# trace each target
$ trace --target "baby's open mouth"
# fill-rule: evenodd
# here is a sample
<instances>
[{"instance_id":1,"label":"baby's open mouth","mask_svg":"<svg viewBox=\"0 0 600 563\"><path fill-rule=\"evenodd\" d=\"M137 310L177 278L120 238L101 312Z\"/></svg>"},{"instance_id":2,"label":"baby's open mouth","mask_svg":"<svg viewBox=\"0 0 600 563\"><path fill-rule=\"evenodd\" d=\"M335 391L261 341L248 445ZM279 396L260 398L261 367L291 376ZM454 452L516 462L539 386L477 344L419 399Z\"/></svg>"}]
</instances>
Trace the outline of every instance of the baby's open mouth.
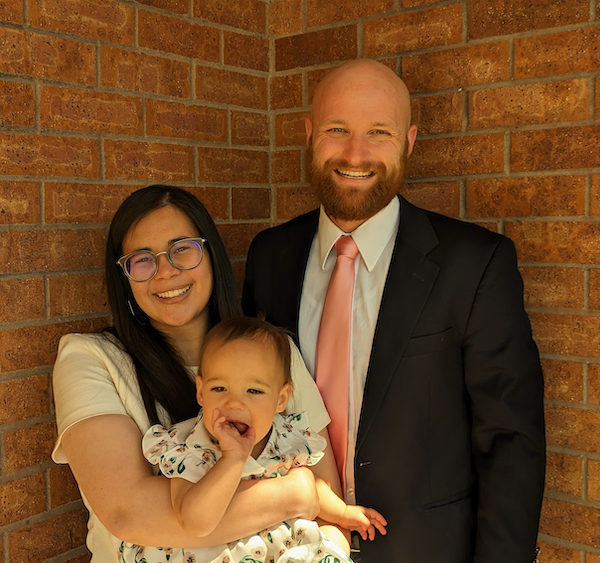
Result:
<instances>
[{"instance_id":1,"label":"baby's open mouth","mask_svg":"<svg viewBox=\"0 0 600 563\"><path fill-rule=\"evenodd\" d=\"M242 422L234 421L229 421L229 423L237 429L240 435L244 435L250 427L248 425Z\"/></svg>"}]
</instances>

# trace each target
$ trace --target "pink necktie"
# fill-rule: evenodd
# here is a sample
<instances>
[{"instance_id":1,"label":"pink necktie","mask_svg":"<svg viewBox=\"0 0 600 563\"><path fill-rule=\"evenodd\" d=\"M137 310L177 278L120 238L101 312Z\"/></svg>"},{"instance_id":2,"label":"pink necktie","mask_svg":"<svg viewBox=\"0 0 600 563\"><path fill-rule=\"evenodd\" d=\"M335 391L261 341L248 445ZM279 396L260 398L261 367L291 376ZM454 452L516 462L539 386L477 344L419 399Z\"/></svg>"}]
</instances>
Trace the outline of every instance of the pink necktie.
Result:
<instances>
[{"instance_id":1,"label":"pink necktie","mask_svg":"<svg viewBox=\"0 0 600 563\"><path fill-rule=\"evenodd\" d=\"M328 430L342 485L345 488L345 472L347 452L350 354L352 307L352 299L355 276L355 259L358 254L358 247L351 236L341 236L335 244L338 257L327 290L318 334L315 363L315 379L331 419Z\"/></svg>"}]
</instances>

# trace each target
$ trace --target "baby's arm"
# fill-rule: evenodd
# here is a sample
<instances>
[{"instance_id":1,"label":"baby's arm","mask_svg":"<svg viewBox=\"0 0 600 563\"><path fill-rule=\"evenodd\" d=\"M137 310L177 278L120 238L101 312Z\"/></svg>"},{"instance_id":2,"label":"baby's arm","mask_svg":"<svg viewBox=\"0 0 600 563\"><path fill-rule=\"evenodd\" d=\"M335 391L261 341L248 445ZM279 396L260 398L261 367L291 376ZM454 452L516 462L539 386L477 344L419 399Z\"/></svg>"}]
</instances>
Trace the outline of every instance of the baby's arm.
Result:
<instances>
[{"instance_id":1,"label":"baby's arm","mask_svg":"<svg viewBox=\"0 0 600 563\"><path fill-rule=\"evenodd\" d=\"M200 481L193 483L181 478L171 478L171 498L174 511L179 523L187 533L200 537L210 534L218 525L226 511L240 483L243 468L254 446L255 433L253 428L248 429L244 435L240 435L238 431L227 424L216 409L213 413L213 429L222 451L222 456Z\"/></svg>"}]
</instances>

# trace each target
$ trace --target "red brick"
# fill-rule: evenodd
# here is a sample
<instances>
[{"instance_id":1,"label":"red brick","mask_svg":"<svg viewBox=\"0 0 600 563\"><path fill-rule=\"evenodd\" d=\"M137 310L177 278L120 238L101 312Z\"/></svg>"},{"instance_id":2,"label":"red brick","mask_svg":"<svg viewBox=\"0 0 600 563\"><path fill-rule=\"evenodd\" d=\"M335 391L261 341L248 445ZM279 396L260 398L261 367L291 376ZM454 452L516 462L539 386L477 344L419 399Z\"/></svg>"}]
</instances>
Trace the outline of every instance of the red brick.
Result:
<instances>
[{"instance_id":1,"label":"red brick","mask_svg":"<svg viewBox=\"0 0 600 563\"><path fill-rule=\"evenodd\" d=\"M204 182L225 182L248 183L268 183L268 153L248 150L228 149L205 147L199 147L199 181Z\"/></svg>"},{"instance_id":2,"label":"red brick","mask_svg":"<svg viewBox=\"0 0 600 563\"><path fill-rule=\"evenodd\" d=\"M382 13L393 11L395 7L395 0L363 0L360 2L351 1L341 2L323 2L320 0L307 0L307 20L309 26L318 26L346 20L362 18Z\"/></svg>"},{"instance_id":3,"label":"red brick","mask_svg":"<svg viewBox=\"0 0 600 563\"><path fill-rule=\"evenodd\" d=\"M271 152L271 182L276 184L283 183L289 183L300 182L301 178L301 151L297 150L286 150L288 151Z\"/></svg>"},{"instance_id":4,"label":"red brick","mask_svg":"<svg viewBox=\"0 0 600 563\"><path fill-rule=\"evenodd\" d=\"M600 547L600 512L597 508L571 503L567 501L549 498L544 498L540 526L540 533L567 540L574 543L580 543L587 546Z\"/></svg>"},{"instance_id":5,"label":"red brick","mask_svg":"<svg viewBox=\"0 0 600 563\"><path fill-rule=\"evenodd\" d=\"M401 192L403 196L407 198L413 204L431 211L453 217L458 217L460 212L460 186L459 182L420 182L407 184Z\"/></svg>"},{"instance_id":6,"label":"red brick","mask_svg":"<svg viewBox=\"0 0 600 563\"><path fill-rule=\"evenodd\" d=\"M589 553L585 553L585 563L600 563L600 555L597 555ZM580 559L573 560L577 562L575 563L579 563ZM558 562L561 563L563 562Z\"/></svg>"},{"instance_id":7,"label":"red brick","mask_svg":"<svg viewBox=\"0 0 600 563\"><path fill-rule=\"evenodd\" d=\"M231 257L242 256L246 256L249 247L251 242L258 233L270 226L269 223L261 223L222 224L217 225L218 229L226 248L227 254Z\"/></svg>"},{"instance_id":8,"label":"red brick","mask_svg":"<svg viewBox=\"0 0 600 563\"><path fill-rule=\"evenodd\" d=\"M43 475L38 473L30 476L0 484L0 506L3 508L0 511L0 525L4 526L10 523L21 520L42 512L45 510L45 487Z\"/></svg>"},{"instance_id":9,"label":"red brick","mask_svg":"<svg viewBox=\"0 0 600 563\"><path fill-rule=\"evenodd\" d=\"M589 0L504 0L500 2L491 2L487 0L470 0L468 8L469 24L469 37L474 38L480 38L498 35L518 33L538 29L542 29L586 22L589 17Z\"/></svg>"},{"instance_id":10,"label":"red brick","mask_svg":"<svg viewBox=\"0 0 600 563\"><path fill-rule=\"evenodd\" d=\"M193 177L193 147L170 144L148 143L133 141L120 141L106 140L104 144L106 177L111 178L134 180L185 181L191 181Z\"/></svg>"},{"instance_id":11,"label":"red brick","mask_svg":"<svg viewBox=\"0 0 600 563\"><path fill-rule=\"evenodd\" d=\"M96 71L96 48L91 45L9 29L0 29L0 44L4 47L0 51L0 72L11 74L27 75L36 78L43 78L90 85L95 83Z\"/></svg>"},{"instance_id":12,"label":"red brick","mask_svg":"<svg viewBox=\"0 0 600 563\"><path fill-rule=\"evenodd\" d=\"M0 126L10 125L15 126L29 127L35 125L35 103L32 85L30 84L15 82L0 81Z\"/></svg>"},{"instance_id":13,"label":"red brick","mask_svg":"<svg viewBox=\"0 0 600 563\"><path fill-rule=\"evenodd\" d=\"M110 47L100 47L100 81L102 85L124 90L131 90L184 98L190 97L190 67L188 63Z\"/></svg>"},{"instance_id":14,"label":"red brick","mask_svg":"<svg viewBox=\"0 0 600 563\"><path fill-rule=\"evenodd\" d=\"M57 137L16 134L0 134L0 159L3 173L9 175L44 176L57 176L61 177L72 176L94 178L99 177L99 146L97 140L67 137Z\"/></svg>"},{"instance_id":15,"label":"red brick","mask_svg":"<svg viewBox=\"0 0 600 563\"><path fill-rule=\"evenodd\" d=\"M43 278L40 277L36 278L28 278L0 280L0 301L3 305L0 309L0 323L5 323L16 322L35 319L41 319L45 317L44 282Z\"/></svg>"},{"instance_id":16,"label":"red brick","mask_svg":"<svg viewBox=\"0 0 600 563\"><path fill-rule=\"evenodd\" d=\"M444 133L445 132L460 131L462 127L463 110L462 109L462 93L453 93L440 95L417 97L411 98L412 122L417 125L420 134Z\"/></svg>"},{"instance_id":17,"label":"red brick","mask_svg":"<svg viewBox=\"0 0 600 563\"><path fill-rule=\"evenodd\" d=\"M540 553L538 557L539 563L581 563L581 557L580 552L569 548L544 542L538 541L538 545L540 548Z\"/></svg>"},{"instance_id":18,"label":"red brick","mask_svg":"<svg viewBox=\"0 0 600 563\"><path fill-rule=\"evenodd\" d=\"M522 125L587 120L589 116L589 91L586 78L570 81L515 86L469 92L469 129L496 127L514 127Z\"/></svg>"},{"instance_id":19,"label":"red brick","mask_svg":"<svg viewBox=\"0 0 600 563\"><path fill-rule=\"evenodd\" d=\"M146 5L174 13L184 15L189 13L189 0L136 0L137 3Z\"/></svg>"},{"instance_id":20,"label":"red brick","mask_svg":"<svg viewBox=\"0 0 600 563\"><path fill-rule=\"evenodd\" d=\"M3 436L5 455L5 470L7 473L42 463L50 461L50 456L56 440L56 428L54 422L43 423L13 431L4 432Z\"/></svg>"},{"instance_id":21,"label":"red brick","mask_svg":"<svg viewBox=\"0 0 600 563\"><path fill-rule=\"evenodd\" d=\"M51 317L76 315L102 311L107 311L108 307L105 282L103 273L90 273L76 274L70 273L49 277L49 293L50 313Z\"/></svg>"},{"instance_id":22,"label":"red brick","mask_svg":"<svg viewBox=\"0 0 600 563\"><path fill-rule=\"evenodd\" d=\"M541 359L541 363L544 376L544 390L545 398L555 400L577 402L583 402L584 398L583 391L583 364L576 362L563 361L559 360Z\"/></svg>"},{"instance_id":23,"label":"red brick","mask_svg":"<svg viewBox=\"0 0 600 563\"><path fill-rule=\"evenodd\" d=\"M240 296L242 294L245 275L245 271L246 259L235 259L231 261L237 291Z\"/></svg>"},{"instance_id":24,"label":"red brick","mask_svg":"<svg viewBox=\"0 0 600 563\"><path fill-rule=\"evenodd\" d=\"M401 3L403 7L413 7L434 3L435 3L439 0L401 0Z\"/></svg>"},{"instance_id":25,"label":"red brick","mask_svg":"<svg viewBox=\"0 0 600 563\"><path fill-rule=\"evenodd\" d=\"M590 309L600 309L600 270L596 269L590 269L589 304Z\"/></svg>"},{"instance_id":26,"label":"red brick","mask_svg":"<svg viewBox=\"0 0 600 563\"><path fill-rule=\"evenodd\" d=\"M466 200L468 217L523 217L564 216L583 215L585 211L585 176L547 176L545 177L493 178L467 181L467 195Z\"/></svg>"},{"instance_id":27,"label":"red brick","mask_svg":"<svg viewBox=\"0 0 600 563\"><path fill-rule=\"evenodd\" d=\"M600 232L600 223L558 222L518 222L508 221L506 225L506 234L515 242L520 260L528 261L585 264L592 264L600 262L600 247L598 243ZM577 244L572 243L577 240Z\"/></svg>"},{"instance_id":28,"label":"red brick","mask_svg":"<svg viewBox=\"0 0 600 563\"><path fill-rule=\"evenodd\" d=\"M8 538L11 557L11 563L38 563L54 557L83 545L87 531L87 525L88 513L84 508L76 511L59 515L9 533Z\"/></svg>"},{"instance_id":29,"label":"red brick","mask_svg":"<svg viewBox=\"0 0 600 563\"><path fill-rule=\"evenodd\" d=\"M595 86L596 96L595 114L597 117L600 116L600 75L596 80Z\"/></svg>"},{"instance_id":30,"label":"red brick","mask_svg":"<svg viewBox=\"0 0 600 563\"><path fill-rule=\"evenodd\" d=\"M7 424L15 422L23 421L31 417L42 416L49 413L49 380L47 375L38 375L25 378L0 382L0 424Z\"/></svg>"},{"instance_id":31,"label":"red brick","mask_svg":"<svg viewBox=\"0 0 600 563\"><path fill-rule=\"evenodd\" d=\"M29 20L33 26L60 32L79 35L100 40L127 45L133 45L134 13L133 7L120 3L104 0L88 0L84 3L77 0L36 0L28 2L29 9L28 14Z\"/></svg>"},{"instance_id":32,"label":"red brick","mask_svg":"<svg viewBox=\"0 0 600 563\"><path fill-rule=\"evenodd\" d=\"M39 200L39 188L37 183L31 182L6 182L0 182L0 224L6 224L39 223L40 219Z\"/></svg>"},{"instance_id":33,"label":"red brick","mask_svg":"<svg viewBox=\"0 0 600 563\"><path fill-rule=\"evenodd\" d=\"M185 138L199 141L222 142L227 142L227 111L222 109L157 100L146 100L146 127L148 134L156 136Z\"/></svg>"},{"instance_id":34,"label":"red brick","mask_svg":"<svg viewBox=\"0 0 600 563\"><path fill-rule=\"evenodd\" d=\"M0 4L0 21L12 22L13 23L23 23L23 6L21 0L3 0Z\"/></svg>"},{"instance_id":35,"label":"red brick","mask_svg":"<svg viewBox=\"0 0 600 563\"><path fill-rule=\"evenodd\" d=\"M288 220L318 207L319 202L312 189L306 186L300 187L281 187L277 189L277 213L276 215L278 220Z\"/></svg>"},{"instance_id":36,"label":"red brick","mask_svg":"<svg viewBox=\"0 0 600 563\"><path fill-rule=\"evenodd\" d=\"M595 501L600 501L600 461L590 459L588 463L588 498Z\"/></svg>"},{"instance_id":37,"label":"red brick","mask_svg":"<svg viewBox=\"0 0 600 563\"><path fill-rule=\"evenodd\" d=\"M224 220L229 219L229 189L221 187L199 187L195 188L185 188L198 198L206 208L210 215L215 220Z\"/></svg>"},{"instance_id":38,"label":"red brick","mask_svg":"<svg viewBox=\"0 0 600 563\"><path fill-rule=\"evenodd\" d=\"M251 36L224 31L224 63L231 66L252 69L267 72L269 69L269 44L268 40Z\"/></svg>"},{"instance_id":39,"label":"red brick","mask_svg":"<svg viewBox=\"0 0 600 563\"><path fill-rule=\"evenodd\" d=\"M525 303L527 307L543 307L574 308L579 309L584 307L584 273L582 269L555 267L522 267L521 272L525 286Z\"/></svg>"},{"instance_id":40,"label":"red brick","mask_svg":"<svg viewBox=\"0 0 600 563\"><path fill-rule=\"evenodd\" d=\"M280 147L302 145L306 145L305 119L310 116L310 111L302 112L279 114L276 115L276 145Z\"/></svg>"},{"instance_id":41,"label":"red brick","mask_svg":"<svg viewBox=\"0 0 600 563\"><path fill-rule=\"evenodd\" d=\"M54 363L59 340L65 334L73 332L93 332L107 326L107 318L95 318L91 319L50 325L33 326L15 329L8 329L0 332L0 373L32 368L42 366L49 366Z\"/></svg>"},{"instance_id":42,"label":"red brick","mask_svg":"<svg viewBox=\"0 0 600 563\"><path fill-rule=\"evenodd\" d=\"M596 358L600 357L600 317L573 315L546 314L530 312L529 315L535 340L541 353L566 355L584 357Z\"/></svg>"},{"instance_id":43,"label":"red brick","mask_svg":"<svg viewBox=\"0 0 600 563\"><path fill-rule=\"evenodd\" d=\"M595 405L600 405L600 364L588 364L588 402Z\"/></svg>"},{"instance_id":44,"label":"red brick","mask_svg":"<svg viewBox=\"0 0 600 563\"><path fill-rule=\"evenodd\" d=\"M307 72L308 96L308 103L311 104L314 96L315 91L318 85L321 81L328 73L334 71L339 65L334 66L336 67L325 68Z\"/></svg>"},{"instance_id":45,"label":"red brick","mask_svg":"<svg viewBox=\"0 0 600 563\"><path fill-rule=\"evenodd\" d=\"M600 144L600 124L595 126L563 127L556 129L550 129L516 132L512 134L511 162L513 171L564 169L600 167L600 153L597 149Z\"/></svg>"},{"instance_id":46,"label":"red brick","mask_svg":"<svg viewBox=\"0 0 600 563\"><path fill-rule=\"evenodd\" d=\"M50 504L51 508L55 508L64 504L75 501L81 498L77 484L68 465L60 465L51 469L49 473L50 481Z\"/></svg>"},{"instance_id":47,"label":"red brick","mask_svg":"<svg viewBox=\"0 0 600 563\"><path fill-rule=\"evenodd\" d=\"M582 496L583 468L583 458L551 452L547 452L546 483L546 489L576 496Z\"/></svg>"},{"instance_id":48,"label":"red brick","mask_svg":"<svg viewBox=\"0 0 600 563\"><path fill-rule=\"evenodd\" d=\"M143 134L143 111L141 98L102 93L84 90L67 89L63 87L44 87L41 92L40 105L40 119L42 127L57 129L138 135Z\"/></svg>"},{"instance_id":49,"label":"red brick","mask_svg":"<svg viewBox=\"0 0 600 563\"><path fill-rule=\"evenodd\" d=\"M270 87L270 109L278 109L300 107L303 105L302 83L302 74L291 74L291 75L272 77Z\"/></svg>"},{"instance_id":50,"label":"red brick","mask_svg":"<svg viewBox=\"0 0 600 563\"><path fill-rule=\"evenodd\" d=\"M300 33L303 27L302 18L302 0L277 0L279 1L267 4L269 12L268 23L269 21L269 37L287 34Z\"/></svg>"},{"instance_id":51,"label":"red brick","mask_svg":"<svg viewBox=\"0 0 600 563\"><path fill-rule=\"evenodd\" d=\"M590 206L592 215L600 215L600 175L591 175L591 202Z\"/></svg>"},{"instance_id":52,"label":"red brick","mask_svg":"<svg viewBox=\"0 0 600 563\"><path fill-rule=\"evenodd\" d=\"M266 29L266 11L265 2L258 0L237 0L234 2L224 2L221 0L194 0L193 8L195 17L203 18L215 23L259 33L264 33Z\"/></svg>"},{"instance_id":53,"label":"red brick","mask_svg":"<svg viewBox=\"0 0 600 563\"><path fill-rule=\"evenodd\" d=\"M600 428L600 413L576 408L569 408L552 405L546 405L546 433L548 445L596 453L600 453L600 436L598 432Z\"/></svg>"},{"instance_id":54,"label":"red brick","mask_svg":"<svg viewBox=\"0 0 600 563\"><path fill-rule=\"evenodd\" d=\"M269 146L269 135L268 116L265 114L231 111L231 140L233 144L238 145L265 146Z\"/></svg>"},{"instance_id":55,"label":"red brick","mask_svg":"<svg viewBox=\"0 0 600 563\"><path fill-rule=\"evenodd\" d=\"M232 219L269 219L271 214L271 190L268 188L233 188L232 193Z\"/></svg>"},{"instance_id":56,"label":"red brick","mask_svg":"<svg viewBox=\"0 0 600 563\"><path fill-rule=\"evenodd\" d=\"M411 92L440 90L500 82L509 80L509 42L499 42L458 48L407 56L402 59L403 77Z\"/></svg>"},{"instance_id":57,"label":"red brick","mask_svg":"<svg viewBox=\"0 0 600 563\"><path fill-rule=\"evenodd\" d=\"M104 240L104 234L103 229L88 229L8 230L3 233L4 244L0 246L0 273L16 273L41 272L80 268L99 267L103 266Z\"/></svg>"},{"instance_id":58,"label":"red brick","mask_svg":"<svg viewBox=\"0 0 600 563\"><path fill-rule=\"evenodd\" d=\"M357 30L355 25L332 28L281 38L275 40L275 66L278 71L357 58L358 53Z\"/></svg>"},{"instance_id":59,"label":"red brick","mask_svg":"<svg viewBox=\"0 0 600 563\"><path fill-rule=\"evenodd\" d=\"M121 186L98 184L54 183L46 182L44 186L45 192L45 222L62 224L91 223L102 224L109 223L122 201L133 191L141 186Z\"/></svg>"},{"instance_id":60,"label":"red brick","mask_svg":"<svg viewBox=\"0 0 600 563\"><path fill-rule=\"evenodd\" d=\"M138 10L138 40L140 46L192 58L213 62L219 62L220 56L220 34L216 28L191 23L182 19L143 10Z\"/></svg>"},{"instance_id":61,"label":"red brick","mask_svg":"<svg viewBox=\"0 0 600 563\"><path fill-rule=\"evenodd\" d=\"M265 78L216 68L197 66L196 71L196 97L202 100L246 107L256 109L267 109L267 82Z\"/></svg>"},{"instance_id":62,"label":"red brick","mask_svg":"<svg viewBox=\"0 0 600 563\"><path fill-rule=\"evenodd\" d=\"M417 142L409 161L410 165L410 176L426 176L457 175L502 172L504 168L504 136L500 134L491 134L487 135L476 135L446 138L422 139Z\"/></svg>"},{"instance_id":63,"label":"red brick","mask_svg":"<svg viewBox=\"0 0 600 563\"><path fill-rule=\"evenodd\" d=\"M600 28L594 27L577 30L515 39L514 53L515 67L514 71L516 79L531 77L551 76L569 73L596 71L600 65Z\"/></svg>"},{"instance_id":64,"label":"red brick","mask_svg":"<svg viewBox=\"0 0 600 563\"><path fill-rule=\"evenodd\" d=\"M366 56L371 56L410 51L458 43L462 41L462 4L452 4L448 6L438 7L427 10L412 12L380 19L371 20L364 22L364 52Z\"/></svg>"}]
</instances>

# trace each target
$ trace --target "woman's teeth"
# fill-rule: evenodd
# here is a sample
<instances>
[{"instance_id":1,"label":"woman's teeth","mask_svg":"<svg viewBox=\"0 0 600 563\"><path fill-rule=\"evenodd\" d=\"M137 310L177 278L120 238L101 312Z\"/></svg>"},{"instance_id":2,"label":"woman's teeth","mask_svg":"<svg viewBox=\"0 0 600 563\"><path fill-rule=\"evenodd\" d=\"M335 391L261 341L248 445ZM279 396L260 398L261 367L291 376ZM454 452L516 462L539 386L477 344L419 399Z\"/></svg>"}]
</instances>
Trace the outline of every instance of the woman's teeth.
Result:
<instances>
[{"instance_id":1,"label":"woman's teeth","mask_svg":"<svg viewBox=\"0 0 600 563\"><path fill-rule=\"evenodd\" d=\"M163 293L157 293L156 295L161 298L171 298L176 297L185 293L191 288L191 285L188 285L187 287L175 290L168 291Z\"/></svg>"},{"instance_id":2,"label":"woman's teeth","mask_svg":"<svg viewBox=\"0 0 600 563\"><path fill-rule=\"evenodd\" d=\"M356 178L360 179L367 178L373 175L373 172L361 172L342 170L337 169L336 172L341 175L344 176L351 178Z\"/></svg>"}]
</instances>

